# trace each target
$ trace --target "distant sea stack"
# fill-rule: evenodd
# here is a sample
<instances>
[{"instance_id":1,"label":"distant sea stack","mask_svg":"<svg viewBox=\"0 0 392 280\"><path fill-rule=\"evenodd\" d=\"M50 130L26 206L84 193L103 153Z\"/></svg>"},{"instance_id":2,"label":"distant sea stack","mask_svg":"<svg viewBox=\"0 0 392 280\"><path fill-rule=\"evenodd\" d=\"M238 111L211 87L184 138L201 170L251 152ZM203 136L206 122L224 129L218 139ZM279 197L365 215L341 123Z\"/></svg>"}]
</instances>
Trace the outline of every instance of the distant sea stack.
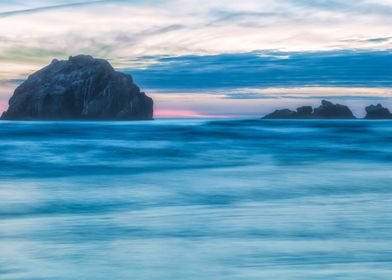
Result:
<instances>
[{"instance_id":1,"label":"distant sea stack","mask_svg":"<svg viewBox=\"0 0 392 280\"><path fill-rule=\"evenodd\" d=\"M339 104L334 104L328 101L323 100L320 107L314 109L310 106L306 106L300 107L295 111L289 110L290 109L277 110L272 113L265 116L264 119L356 119L352 112L347 106Z\"/></svg>"},{"instance_id":2,"label":"distant sea stack","mask_svg":"<svg viewBox=\"0 0 392 280\"><path fill-rule=\"evenodd\" d=\"M392 119L392 115L388 109L383 107L381 104L376 104L378 105L371 105L365 108L366 112L366 116L365 119Z\"/></svg>"},{"instance_id":3,"label":"distant sea stack","mask_svg":"<svg viewBox=\"0 0 392 280\"><path fill-rule=\"evenodd\" d=\"M86 54L72 57L65 61L53 60L51 64L33 74L17 88L9 101L9 109L3 113L1 118L7 120L151 120L153 116L153 100L143 92L135 85L131 76L126 74L115 71L108 61L101 59L96 59Z\"/></svg>"}]
</instances>

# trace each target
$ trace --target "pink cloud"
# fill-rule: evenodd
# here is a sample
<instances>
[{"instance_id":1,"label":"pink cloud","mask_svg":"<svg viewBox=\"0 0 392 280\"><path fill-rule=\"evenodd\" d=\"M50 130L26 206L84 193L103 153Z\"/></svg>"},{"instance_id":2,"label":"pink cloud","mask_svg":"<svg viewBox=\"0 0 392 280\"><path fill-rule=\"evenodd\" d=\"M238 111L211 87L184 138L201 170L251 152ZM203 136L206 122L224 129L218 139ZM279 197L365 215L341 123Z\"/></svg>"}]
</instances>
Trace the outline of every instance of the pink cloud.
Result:
<instances>
[{"instance_id":1,"label":"pink cloud","mask_svg":"<svg viewBox=\"0 0 392 280\"><path fill-rule=\"evenodd\" d=\"M4 100L5 101L1 100L0 101L0 114L1 116L2 112L6 111L8 107L8 102Z\"/></svg>"}]
</instances>

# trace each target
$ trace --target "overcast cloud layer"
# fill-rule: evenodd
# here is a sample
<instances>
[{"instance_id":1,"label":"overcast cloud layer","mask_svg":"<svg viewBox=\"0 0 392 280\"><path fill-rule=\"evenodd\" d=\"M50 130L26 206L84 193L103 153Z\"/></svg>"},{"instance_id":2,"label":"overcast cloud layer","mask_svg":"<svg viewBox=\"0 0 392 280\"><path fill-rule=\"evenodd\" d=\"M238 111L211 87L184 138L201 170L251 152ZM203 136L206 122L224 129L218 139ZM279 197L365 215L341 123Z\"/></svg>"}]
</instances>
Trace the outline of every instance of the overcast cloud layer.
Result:
<instances>
[{"instance_id":1,"label":"overcast cloud layer","mask_svg":"<svg viewBox=\"0 0 392 280\"><path fill-rule=\"evenodd\" d=\"M129 60L148 55L174 55L236 53L263 50L299 51L349 49L389 49L392 45L392 16L392 0L327 1L323 0L285 0L279 1L265 0L261 1L245 0L241 1L231 0L215 1L175 0L139 1L135 0L101 1L19 1L9 0L1 2L0 19L0 63L14 64L11 72L23 73L27 64L37 65L45 62L54 56L63 57L82 52L110 58L116 64L131 64ZM150 61L138 61L145 64Z\"/></svg>"}]
</instances>

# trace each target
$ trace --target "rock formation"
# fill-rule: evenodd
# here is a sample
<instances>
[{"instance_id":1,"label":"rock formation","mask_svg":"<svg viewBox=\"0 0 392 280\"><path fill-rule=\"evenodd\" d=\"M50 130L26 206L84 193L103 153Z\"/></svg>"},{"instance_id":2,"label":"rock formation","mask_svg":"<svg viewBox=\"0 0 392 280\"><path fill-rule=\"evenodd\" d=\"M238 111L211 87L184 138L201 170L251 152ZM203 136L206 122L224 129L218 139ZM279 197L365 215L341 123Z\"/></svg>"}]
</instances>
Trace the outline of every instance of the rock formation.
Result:
<instances>
[{"instance_id":1,"label":"rock formation","mask_svg":"<svg viewBox=\"0 0 392 280\"><path fill-rule=\"evenodd\" d=\"M265 116L264 119L295 119L299 118L297 112L298 111L294 111L287 109L278 109L280 110L275 110L275 111Z\"/></svg>"},{"instance_id":2,"label":"rock formation","mask_svg":"<svg viewBox=\"0 0 392 280\"><path fill-rule=\"evenodd\" d=\"M312 116L313 112L313 108L310 106L304 106L297 108L297 110L296 114L298 118L310 118Z\"/></svg>"},{"instance_id":3,"label":"rock formation","mask_svg":"<svg viewBox=\"0 0 392 280\"><path fill-rule=\"evenodd\" d=\"M321 106L314 109L310 106L306 106L300 107L295 111L289 110L290 109L277 110L272 113L265 116L264 119L355 119L355 117L349 108L346 106L338 104L334 104L328 101L323 100Z\"/></svg>"},{"instance_id":4,"label":"rock formation","mask_svg":"<svg viewBox=\"0 0 392 280\"><path fill-rule=\"evenodd\" d=\"M392 115L388 109L384 107L380 104L375 105L371 105L365 108L367 114L366 115L365 119L392 119Z\"/></svg>"},{"instance_id":5,"label":"rock formation","mask_svg":"<svg viewBox=\"0 0 392 280\"><path fill-rule=\"evenodd\" d=\"M318 119L355 119L355 117L352 112L347 106L339 104L334 104L328 101L324 100L323 99L321 107L315 108L313 114L312 113L313 118Z\"/></svg>"},{"instance_id":6,"label":"rock formation","mask_svg":"<svg viewBox=\"0 0 392 280\"><path fill-rule=\"evenodd\" d=\"M135 85L131 76L120 72L116 72L106 60L96 59L90 56L81 55L72 57L65 61L53 60L51 64L33 74L17 88L9 101L9 109L3 113L2 119L13 120L148 120L153 118L153 100L140 91L139 87Z\"/></svg>"}]
</instances>

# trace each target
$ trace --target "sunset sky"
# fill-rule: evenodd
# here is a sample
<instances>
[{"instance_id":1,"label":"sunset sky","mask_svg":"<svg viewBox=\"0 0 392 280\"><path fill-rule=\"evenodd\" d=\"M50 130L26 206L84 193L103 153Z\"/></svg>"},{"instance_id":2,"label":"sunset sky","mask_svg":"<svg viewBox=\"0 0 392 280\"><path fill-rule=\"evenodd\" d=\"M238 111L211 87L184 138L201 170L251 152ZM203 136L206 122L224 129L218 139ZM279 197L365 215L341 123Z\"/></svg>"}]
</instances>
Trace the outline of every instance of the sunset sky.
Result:
<instances>
[{"instance_id":1,"label":"sunset sky","mask_svg":"<svg viewBox=\"0 0 392 280\"><path fill-rule=\"evenodd\" d=\"M47 64L55 57L64 59L71 55L82 53L108 59L119 70L132 74L137 84L156 100L156 117L256 117L278 107L294 107L298 105L316 105L320 99L325 98L352 106L358 115L363 114L363 106L380 102L392 108L392 0L359 0L355 1L331 0L230 0L214 1L180 0L111 0L95 1L33 0L27 1L5 0L0 2L0 111L6 110L8 99L16 86L24 80L26 76Z\"/></svg>"}]
</instances>

